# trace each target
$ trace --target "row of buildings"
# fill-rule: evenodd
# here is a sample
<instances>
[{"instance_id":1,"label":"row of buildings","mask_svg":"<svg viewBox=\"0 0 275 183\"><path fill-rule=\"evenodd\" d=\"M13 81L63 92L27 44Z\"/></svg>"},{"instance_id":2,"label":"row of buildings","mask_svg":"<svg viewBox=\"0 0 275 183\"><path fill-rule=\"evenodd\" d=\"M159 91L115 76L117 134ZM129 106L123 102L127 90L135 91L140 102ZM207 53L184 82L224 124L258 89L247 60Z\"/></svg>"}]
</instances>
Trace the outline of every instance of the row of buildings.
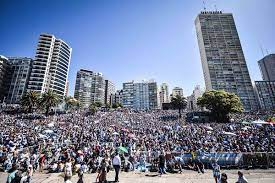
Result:
<instances>
[{"instance_id":1,"label":"row of buildings","mask_svg":"<svg viewBox=\"0 0 275 183\"><path fill-rule=\"evenodd\" d=\"M195 24L205 83L206 91L213 90L223 90L237 94L240 98L246 111L254 111L259 109L268 110L275 110L275 54L271 54L266 56L258 62L263 79L264 80L252 82L249 73L234 19L232 13L223 13L220 11L204 11L199 14L195 20ZM23 94L27 91L35 91L42 93L52 90L62 97L68 96L68 74L71 60L72 48L61 39L57 39L54 35L46 34L42 34L39 38L35 58L17 57L8 57L0 56L0 100L7 104L18 104ZM81 69L77 73L74 97L81 102L84 107L88 107L92 103L98 102L106 105L121 104L125 107L140 110L149 110L162 108L164 103L169 103L172 96L178 95L183 96L183 92L182 88L177 87L172 90L172 94L169 93L168 85L164 83L159 87L155 81L129 82L123 83L122 90L116 90L113 82L105 78L102 73ZM196 104L198 99L203 92L198 85L191 95L187 97L188 105L188 110L200 110Z\"/></svg>"},{"instance_id":2,"label":"row of buildings","mask_svg":"<svg viewBox=\"0 0 275 183\"><path fill-rule=\"evenodd\" d=\"M0 102L7 104L19 104L23 94L28 91L35 91L41 94L49 90L56 92L60 97L65 97L68 93L68 75L70 63L71 59L72 49L69 45L62 40L57 38L53 35L47 34L40 35L36 52L35 58L19 57L8 57L0 56Z\"/></svg>"},{"instance_id":3,"label":"row of buildings","mask_svg":"<svg viewBox=\"0 0 275 183\"><path fill-rule=\"evenodd\" d=\"M179 87L175 87L172 91L172 93L170 96L168 85L164 82L159 89L157 83L153 80L138 82L131 81L123 83L123 87L122 90L115 90L115 86L113 82L104 78L104 74L95 72L88 70L80 69L77 73L75 88L74 98L80 101L80 102L84 108L88 107L92 104L98 102L106 106L107 105L111 106L114 104L120 104L127 108L138 110L152 110L161 108L162 103L169 103L171 97L178 95L183 96L183 89Z\"/></svg>"}]
</instances>

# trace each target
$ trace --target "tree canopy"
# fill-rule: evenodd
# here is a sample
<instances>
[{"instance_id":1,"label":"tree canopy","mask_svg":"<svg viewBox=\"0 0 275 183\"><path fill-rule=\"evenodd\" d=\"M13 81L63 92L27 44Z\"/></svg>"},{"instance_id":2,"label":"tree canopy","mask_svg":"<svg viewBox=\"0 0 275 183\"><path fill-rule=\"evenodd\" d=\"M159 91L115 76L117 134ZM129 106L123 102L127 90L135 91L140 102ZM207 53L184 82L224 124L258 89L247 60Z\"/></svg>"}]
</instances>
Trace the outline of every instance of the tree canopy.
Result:
<instances>
[{"instance_id":1,"label":"tree canopy","mask_svg":"<svg viewBox=\"0 0 275 183\"><path fill-rule=\"evenodd\" d=\"M208 91L204 93L202 97L198 98L198 100L197 104L202 107L204 107L209 110L210 110L212 115L216 121L217 122L228 122L229 120L229 116L228 118L229 113L235 113L242 112L244 111L243 106L240 99L236 94L232 93L226 92L223 90L211 90L213 91Z\"/></svg>"},{"instance_id":2,"label":"tree canopy","mask_svg":"<svg viewBox=\"0 0 275 183\"><path fill-rule=\"evenodd\" d=\"M47 115L49 114L49 110L53 107L56 107L61 101L60 97L54 92L51 90L48 91L42 94L42 96L40 102L39 102L41 107L45 108L46 112L44 113Z\"/></svg>"},{"instance_id":3,"label":"tree canopy","mask_svg":"<svg viewBox=\"0 0 275 183\"><path fill-rule=\"evenodd\" d=\"M185 97L178 95L177 95L171 99L171 103L173 107L174 108L179 110L179 116L181 119L181 110L185 109L187 105L187 101Z\"/></svg>"},{"instance_id":4,"label":"tree canopy","mask_svg":"<svg viewBox=\"0 0 275 183\"><path fill-rule=\"evenodd\" d=\"M80 102L74 98L70 96L69 97L65 97L64 101L65 103L65 110L75 109L76 108L80 108Z\"/></svg>"},{"instance_id":5,"label":"tree canopy","mask_svg":"<svg viewBox=\"0 0 275 183\"><path fill-rule=\"evenodd\" d=\"M89 107L89 112L93 115L95 115L98 110L98 108L95 104L91 104Z\"/></svg>"},{"instance_id":6,"label":"tree canopy","mask_svg":"<svg viewBox=\"0 0 275 183\"><path fill-rule=\"evenodd\" d=\"M34 110L32 109L37 106L39 99L39 93L34 91L28 91L30 92L26 92L22 97L21 100L21 104L23 108L27 108L28 109L28 113L30 113Z\"/></svg>"}]
</instances>

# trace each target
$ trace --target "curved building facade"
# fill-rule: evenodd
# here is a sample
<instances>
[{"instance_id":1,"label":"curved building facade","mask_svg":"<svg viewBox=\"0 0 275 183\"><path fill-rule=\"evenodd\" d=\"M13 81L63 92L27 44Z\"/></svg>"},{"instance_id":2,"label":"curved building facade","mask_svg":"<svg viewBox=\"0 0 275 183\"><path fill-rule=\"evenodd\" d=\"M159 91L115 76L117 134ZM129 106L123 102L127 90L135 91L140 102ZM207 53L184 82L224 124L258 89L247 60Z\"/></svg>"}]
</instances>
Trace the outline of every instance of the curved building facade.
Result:
<instances>
[{"instance_id":1,"label":"curved building facade","mask_svg":"<svg viewBox=\"0 0 275 183\"><path fill-rule=\"evenodd\" d=\"M49 90L52 90L62 97L66 95L66 90L70 63L71 58L72 48L61 39L56 39L54 35L46 34L41 34L39 40L38 45L34 62L33 61L33 66L29 81L28 87L28 91L32 90L41 93L43 93Z\"/></svg>"}]
</instances>

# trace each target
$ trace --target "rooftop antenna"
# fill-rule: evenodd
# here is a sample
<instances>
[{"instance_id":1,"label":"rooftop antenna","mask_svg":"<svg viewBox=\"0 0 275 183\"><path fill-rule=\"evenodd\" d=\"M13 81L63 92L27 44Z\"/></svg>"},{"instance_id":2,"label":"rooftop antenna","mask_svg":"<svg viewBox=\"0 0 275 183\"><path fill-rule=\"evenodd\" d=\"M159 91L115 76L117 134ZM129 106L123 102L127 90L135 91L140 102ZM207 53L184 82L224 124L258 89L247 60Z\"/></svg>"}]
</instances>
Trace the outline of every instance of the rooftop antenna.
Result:
<instances>
[{"instance_id":1,"label":"rooftop antenna","mask_svg":"<svg viewBox=\"0 0 275 183\"><path fill-rule=\"evenodd\" d=\"M215 3L214 8L215 6L215 10L217 13L217 8Z\"/></svg>"},{"instance_id":2,"label":"rooftop antenna","mask_svg":"<svg viewBox=\"0 0 275 183\"><path fill-rule=\"evenodd\" d=\"M266 52L268 56L269 54L268 49L266 49Z\"/></svg>"},{"instance_id":3,"label":"rooftop antenna","mask_svg":"<svg viewBox=\"0 0 275 183\"><path fill-rule=\"evenodd\" d=\"M262 45L260 43L260 47L262 54L263 58L264 56L264 54Z\"/></svg>"},{"instance_id":4,"label":"rooftop antenna","mask_svg":"<svg viewBox=\"0 0 275 183\"><path fill-rule=\"evenodd\" d=\"M206 11L206 8L205 1L203 1L204 11Z\"/></svg>"}]
</instances>

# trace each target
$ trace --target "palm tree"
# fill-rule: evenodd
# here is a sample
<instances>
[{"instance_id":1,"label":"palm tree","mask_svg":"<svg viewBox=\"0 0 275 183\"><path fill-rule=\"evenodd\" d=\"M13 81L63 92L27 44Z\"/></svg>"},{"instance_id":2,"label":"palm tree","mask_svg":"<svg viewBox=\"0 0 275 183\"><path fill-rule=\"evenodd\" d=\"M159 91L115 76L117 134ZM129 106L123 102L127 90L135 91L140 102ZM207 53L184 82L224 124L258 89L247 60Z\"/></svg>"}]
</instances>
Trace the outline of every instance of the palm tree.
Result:
<instances>
[{"instance_id":1,"label":"palm tree","mask_svg":"<svg viewBox=\"0 0 275 183\"><path fill-rule=\"evenodd\" d=\"M59 96L54 92L51 90L50 90L45 93L43 93L42 97L39 103L40 103L41 106L45 107L46 111L45 113L47 117L49 113L49 110L53 107L57 106L61 101Z\"/></svg>"},{"instance_id":2,"label":"palm tree","mask_svg":"<svg viewBox=\"0 0 275 183\"><path fill-rule=\"evenodd\" d=\"M182 117L181 112L181 110L186 108L187 104L186 98L182 96L178 95L177 95L171 99L171 103L173 107L174 108L179 110L179 115L180 119Z\"/></svg>"},{"instance_id":3,"label":"palm tree","mask_svg":"<svg viewBox=\"0 0 275 183\"><path fill-rule=\"evenodd\" d=\"M32 112L34 107L36 107L37 103L38 105L39 97L39 93L34 91L30 91L26 93L22 96L21 100L21 104L25 109L25 107L28 108L28 113L31 113Z\"/></svg>"},{"instance_id":4,"label":"palm tree","mask_svg":"<svg viewBox=\"0 0 275 183\"><path fill-rule=\"evenodd\" d=\"M71 108L78 107L79 105L79 101L74 98L70 96L71 97L65 97L64 101L65 103L65 110L69 110Z\"/></svg>"}]
</instances>

